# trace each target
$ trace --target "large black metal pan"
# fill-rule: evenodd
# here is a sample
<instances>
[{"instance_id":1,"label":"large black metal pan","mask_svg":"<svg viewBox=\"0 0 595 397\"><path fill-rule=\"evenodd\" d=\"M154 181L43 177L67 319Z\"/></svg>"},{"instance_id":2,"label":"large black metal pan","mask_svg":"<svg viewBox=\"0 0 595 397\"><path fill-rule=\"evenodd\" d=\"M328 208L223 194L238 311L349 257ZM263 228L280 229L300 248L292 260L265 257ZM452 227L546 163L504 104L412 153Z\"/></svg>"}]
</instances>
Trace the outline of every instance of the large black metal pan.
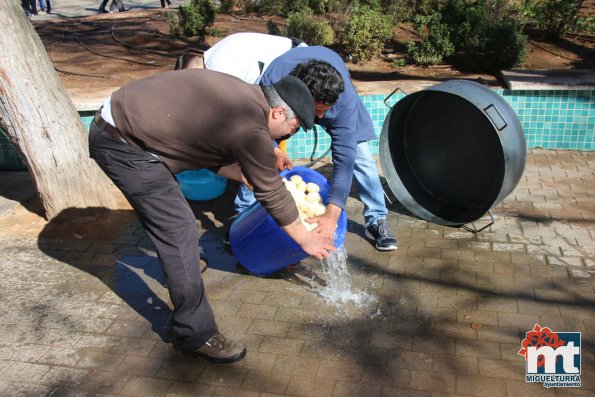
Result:
<instances>
[{"instance_id":1,"label":"large black metal pan","mask_svg":"<svg viewBox=\"0 0 595 397\"><path fill-rule=\"evenodd\" d=\"M385 118L380 139L380 158L385 177L394 195L411 212L422 219L439 224L456 227L478 220L513 191L522 176L526 158L526 143L522 127L515 113L502 97L490 89L474 82L463 80L451 80L408 95L395 104Z\"/></svg>"}]
</instances>

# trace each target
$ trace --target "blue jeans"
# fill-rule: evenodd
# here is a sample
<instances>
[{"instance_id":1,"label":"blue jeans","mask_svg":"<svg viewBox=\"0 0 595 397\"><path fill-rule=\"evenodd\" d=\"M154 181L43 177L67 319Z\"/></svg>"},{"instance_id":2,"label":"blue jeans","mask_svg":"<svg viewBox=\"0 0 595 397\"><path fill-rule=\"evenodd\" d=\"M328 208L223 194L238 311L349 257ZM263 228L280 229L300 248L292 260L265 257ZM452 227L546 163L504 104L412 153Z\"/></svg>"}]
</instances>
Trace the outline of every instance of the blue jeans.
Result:
<instances>
[{"instance_id":1,"label":"blue jeans","mask_svg":"<svg viewBox=\"0 0 595 397\"><path fill-rule=\"evenodd\" d=\"M368 142L364 141L357 144L357 153L355 161L353 175L357 184L359 196L364 205L364 212L365 226L375 223L379 219L385 219L387 215L388 211L385 204L384 193L375 163ZM253 192L244 185L242 185L238 192L234 203L236 211L239 214L256 201Z\"/></svg>"},{"instance_id":2,"label":"blue jeans","mask_svg":"<svg viewBox=\"0 0 595 397\"><path fill-rule=\"evenodd\" d=\"M50 0L39 0L39 5L41 10L48 12L52 11L51 10L51 5ZM47 5L46 7L46 3L47 1Z\"/></svg>"}]
</instances>

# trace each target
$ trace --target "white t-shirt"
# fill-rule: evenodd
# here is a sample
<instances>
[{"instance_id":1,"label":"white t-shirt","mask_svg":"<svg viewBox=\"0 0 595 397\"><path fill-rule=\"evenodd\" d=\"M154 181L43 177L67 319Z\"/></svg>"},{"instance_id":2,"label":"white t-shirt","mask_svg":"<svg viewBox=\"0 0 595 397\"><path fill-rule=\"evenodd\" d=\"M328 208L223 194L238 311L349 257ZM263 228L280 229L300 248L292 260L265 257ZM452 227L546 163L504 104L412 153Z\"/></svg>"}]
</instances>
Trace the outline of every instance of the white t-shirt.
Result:
<instances>
[{"instance_id":1,"label":"white t-shirt","mask_svg":"<svg viewBox=\"0 0 595 397\"><path fill-rule=\"evenodd\" d=\"M292 41L290 38L260 33L237 33L226 37L217 43L204 53L204 58L205 68L211 70L221 72L235 76L248 83L254 84L258 83L262 74L274 59L288 51L292 48ZM298 46L306 46L304 43Z\"/></svg>"}]
</instances>

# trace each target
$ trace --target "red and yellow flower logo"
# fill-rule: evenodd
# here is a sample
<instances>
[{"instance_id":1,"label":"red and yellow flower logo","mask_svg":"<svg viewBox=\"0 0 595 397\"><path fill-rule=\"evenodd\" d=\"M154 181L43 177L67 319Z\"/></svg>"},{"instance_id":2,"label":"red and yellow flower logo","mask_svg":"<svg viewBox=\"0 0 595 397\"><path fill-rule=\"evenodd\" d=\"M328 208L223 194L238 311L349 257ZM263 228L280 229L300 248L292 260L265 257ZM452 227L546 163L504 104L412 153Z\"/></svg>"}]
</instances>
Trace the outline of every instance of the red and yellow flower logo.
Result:
<instances>
[{"instance_id":1,"label":"red and yellow flower logo","mask_svg":"<svg viewBox=\"0 0 595 397\"><path fill-rule=\"evenodd\" d=\"M527 361L527 348L531 346L537 348L537 349L543 346L550 346L555 349L565 345L565 341L559 338L557 333L553 332L547 327L542 327L536 323L532 331L527 332L526 337L521 343L522 348L519 350L518 354L525 357ZM544 366L545 359L543 355L539 355L538 358L537 366L540 367Z\"/></svg>"}]
</instances>

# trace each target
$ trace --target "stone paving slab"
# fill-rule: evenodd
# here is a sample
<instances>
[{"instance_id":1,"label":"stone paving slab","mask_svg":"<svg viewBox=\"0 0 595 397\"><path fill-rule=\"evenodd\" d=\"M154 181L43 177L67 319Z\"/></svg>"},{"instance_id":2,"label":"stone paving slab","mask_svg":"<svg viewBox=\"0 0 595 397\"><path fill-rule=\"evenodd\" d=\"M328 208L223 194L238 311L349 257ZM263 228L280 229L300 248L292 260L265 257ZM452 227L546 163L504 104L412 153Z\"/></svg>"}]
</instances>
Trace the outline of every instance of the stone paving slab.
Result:
<instances>
[{"instance_id":1,"label":"stone paving slab","mask_svg":"<svg viewBox=\"0 0 595 397\"><path fill-rule=\"evenodd\" d=\"M349 225L345 243L353 288L371 298L361 304L331 304L319 294L327 278L317 260L305 259L297 269L259 278L244 272L220 242L233 200L233 186L216 202L192 203L203 233L203 253L211 266L204 274L206 289L223 333L248 345L246 359L233 365L214 365L202 360L191 360L178 355L167 341L167 324L172 311L157 258L137 221L106 242L62 241L49 238L43 230L38 237L0 233L0 395L13 396L326 396L592 396L595 392L595 254L594 154L589 152L559 152L534 149L529 153L526 171L517 189L493 210L497 222L479 235L460 229L447 228L410 217L398 204L390 204L389 221L400 241L397 252L378 253L363 237L362 203L351 197L348 203ZM549 388L525 382L525 360L517 354L524 336L537 323L555 331L582 332L582 387L573 389ZM0 217L0 222L20 222L14 213ZM328 174L328 164L318 170Z\"/></svg>"},{"instance_id":2,"label":"stone paving slab","mask_svg":"<svg viewBox=\"0 0 595 397\"><path fill-rule=\"evenodd\" d=\"M55 0L51 2L53 11L49 14L39 15L35 15L30 18L34 21L58 20L68 18L74 18L90 16L99 14L99 6L102 1L96 0ZM126 9L128 14L143 10L161 9L161 4L159 0L123 0ZM172 8L176 8L186 3L188 0L170 0ZM115 12L115 14L109 14L110 16L115 15L126 15L126 13L121 13ZM110 0L105 8L109 11L111 2Z\"/></svg>"}]
</instances>

